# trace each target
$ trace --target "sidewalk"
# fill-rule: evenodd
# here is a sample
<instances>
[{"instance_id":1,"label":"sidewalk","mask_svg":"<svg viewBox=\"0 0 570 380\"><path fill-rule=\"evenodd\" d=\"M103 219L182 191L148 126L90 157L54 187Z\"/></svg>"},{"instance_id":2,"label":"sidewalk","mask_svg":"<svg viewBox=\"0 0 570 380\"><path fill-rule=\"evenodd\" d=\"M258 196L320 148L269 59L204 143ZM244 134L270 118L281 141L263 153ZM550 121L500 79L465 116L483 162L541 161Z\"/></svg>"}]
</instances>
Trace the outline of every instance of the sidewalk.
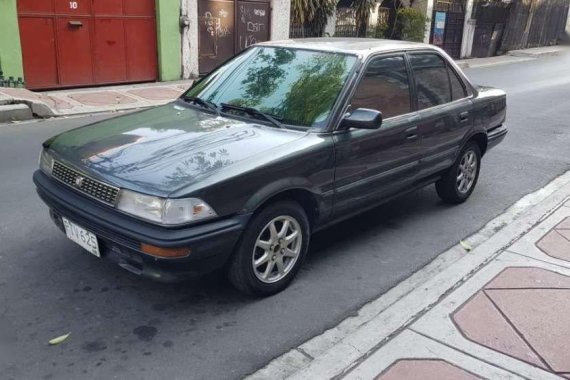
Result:
<instances>
[{"instance_id":1,"label":"sidewalk","mask_svg":"<svg viewBox=\"0 0 570 380\"><path fill-rule=\"evenodd\" d=\"M19 88L0 88L0 105L19 103L27 104L31 109L34 115L41 118L107 112L114 112L123 110L150 107L167 103L175 99L191 86L192 80L185 81L162 82L128 85L99 87L39 92L34 92Z\"/></svg>"},{"instance_id":2,"label":"sidewalk","mask_svg":"<svg viewBox=\"0 0 570 380\"><path fill-rule=\"evenodd\" d=\"M525 197L504 214L491 222L481 231L466 240L476 248L468 252L465 244L456 246L441 255L426 267L376 300L365 306L353 317L274 360L248 379L367 379L390 380L415 379L429 380L482 379L570 379L570 195L570 171L536 193Z\"/></svg>"},{"instance_id":3,"label":"sidewalk","mask_svg":"<svg viewBox=\"0 0 570 380\"><path fill-rule=\"evenodd\" d=\"M124 110L142 108L159 105L172 101L192 85L192 80L185 81L160 82L130 85L98 87L67 90L36 92L18 88L6 88L0 87L0 123L12 120L24 120L36 117L44 118L85 114L101 112L114 112ZM461 68L470 68L483 67L521 62L533 60L546 55L555 55L568 48L564 46L550 46L516 51L503 56L468 59L456 61ZM26 105L30 109L26 109L22 105Z\"/></svg>"}]
</instances>

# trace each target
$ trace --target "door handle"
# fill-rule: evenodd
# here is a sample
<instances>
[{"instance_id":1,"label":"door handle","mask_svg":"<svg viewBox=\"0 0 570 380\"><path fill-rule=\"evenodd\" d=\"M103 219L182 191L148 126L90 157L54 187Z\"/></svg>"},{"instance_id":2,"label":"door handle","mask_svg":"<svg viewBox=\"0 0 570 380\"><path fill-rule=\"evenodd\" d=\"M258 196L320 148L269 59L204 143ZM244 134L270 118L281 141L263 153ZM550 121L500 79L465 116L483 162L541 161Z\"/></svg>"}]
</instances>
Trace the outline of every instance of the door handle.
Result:
<instances>
[{"instance_id":1,"label":"door handle","mask_svg":"<svg viewBox=\"0 0 570 380\"><path fill-rule=\"evenodd\" d=\"M71 26L76 27L82 27L83 25L84 24L80 21L70 21L67 23Z\"/></svg>"},{"instance_id":2,"label":"door handle","mask_svg":"<svg viewBox=\"0 0 570 380\"><path fill-rule=\"evenodd\" d=\"M459 120L462 122L467 121L469 118L469 112L467 111L463 112L462 112L457 116L459 116Z\"/></svg>"},{"instance_id":3,"label":"door handle","mask_svg":"<svg viewBox=\"0 0 570 380\"><path fill-rule=\"evenodd\" d=\"M417 131L418 131L418 127L416 126L412 127L411 127L405 130L407 140L414 140L418 138Z\"/></svg>"}]
</instances>

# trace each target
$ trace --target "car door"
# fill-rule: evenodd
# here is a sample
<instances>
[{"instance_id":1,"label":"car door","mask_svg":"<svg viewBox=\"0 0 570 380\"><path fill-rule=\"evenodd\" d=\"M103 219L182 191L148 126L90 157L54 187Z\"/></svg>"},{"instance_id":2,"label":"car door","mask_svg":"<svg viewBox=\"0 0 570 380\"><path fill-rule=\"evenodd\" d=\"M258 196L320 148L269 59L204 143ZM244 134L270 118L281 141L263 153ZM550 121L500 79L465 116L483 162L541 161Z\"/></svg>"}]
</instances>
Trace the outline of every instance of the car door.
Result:
<instances>
[{"instance_id":1,"label":"car door","mask_svg":"<svg viewBox=\"0 0 570 380\"><path fill-rule=\"evenodd\" d=\"M422 140L423 155L419 169L419 178L427 177L449 167L454 163L464 137L472 125L471 100L468 96L467 87L444 58L435 52L408 53L409 60L412 70L413 82L415 90L419 132Z\"/></svg>"},{"instance_id":2,"label":"car door","mask_svg":"<svg viewBox=\"0 0 570 380\"><path fill-rule=\"evenodd\" d=\"M421 152L421 148L416 116L413 111L410 80L410 75L404 54L374 56L369 60L349 102L348 113L359 108L373 109L382 112L384 120L380 128L374 130L354 129L336 131L334 136L336 168L335 173L335 216L340 217L374 205L382 198L395 193L416 180Z\"/></svg>"}]
</instances>

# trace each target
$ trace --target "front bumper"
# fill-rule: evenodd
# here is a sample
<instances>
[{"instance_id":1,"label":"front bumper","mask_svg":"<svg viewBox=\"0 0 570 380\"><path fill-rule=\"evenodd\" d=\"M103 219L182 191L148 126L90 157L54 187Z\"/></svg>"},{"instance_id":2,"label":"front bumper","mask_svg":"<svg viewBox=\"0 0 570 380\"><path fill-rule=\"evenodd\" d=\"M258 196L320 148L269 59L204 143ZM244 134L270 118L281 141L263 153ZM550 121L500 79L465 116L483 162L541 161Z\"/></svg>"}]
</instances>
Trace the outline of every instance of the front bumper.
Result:
<instances>
[{"instance_id":1,"label":"front bumper","mask_svg":"<svg viewBox=\"0 0 570 380\"><path fill-rule=\"evenodd\" d=\"M227 262L251 215L240 215L193 226L185 226L178 228L167 228L137 220L110 207L86 197L50 178L39 170L34 173L33 179L40 197L50 207L50 215L55 224L64 232L61 216L63 216L97 235L102 258L111 260L129 271L141 276L167 282L171 282L216 270ZM141 252L140 247L141 242L163 248L189 247L191 252L186 258L161 258Z\"/></svg>"},{"instance_id":2,"label":"front bumper","mask_svg":"<svg viewBox=\"0 0 570 380\"><path fill-rule=\"evenodd\" d=\"M488 139L487 150L491 149L497 145L501 142L502 142L508 132L508 128L505 124L501 124L500 126L494 128L489 131L488 132Z\"/></svg>"}]
</instances>

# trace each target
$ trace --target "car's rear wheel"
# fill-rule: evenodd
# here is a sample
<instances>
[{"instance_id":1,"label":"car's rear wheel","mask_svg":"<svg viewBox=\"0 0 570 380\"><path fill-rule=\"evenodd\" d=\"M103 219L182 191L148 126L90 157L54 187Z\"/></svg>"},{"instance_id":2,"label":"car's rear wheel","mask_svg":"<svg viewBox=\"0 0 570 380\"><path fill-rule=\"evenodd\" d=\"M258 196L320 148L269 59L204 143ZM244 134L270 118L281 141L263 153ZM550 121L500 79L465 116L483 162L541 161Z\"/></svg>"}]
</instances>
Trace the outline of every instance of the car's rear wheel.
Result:
<instances>
[{"instance_id":1,"label":"car's rear wheel","mask_svg":"<svg viewBox=\"0 0 570 380\"><path fill-rule=\"evenodd\" d=\"M239 242L229 267L228 276L231 283L242 292L253 295L266 296L274 294L286 288L292 280L301 266L308 249L310 234L310 225L306 214L302 207L293 201L279 201L268 206L253 217Z\"/></svg>"},{"instance_id":2,"label":"car's rear wheel","mask_svg":"<svg viewBox=\"0 0 570 380\"><path fill-rule=\"evenodd\" d=\"M441 199L449 203L458 204L467 200L472 193L476 185L479 176L481 160L481 152L479 146L474 142L469 142L462 150L458 158L452 167L444 174L443 178L436 183L436 190Z\"/></svg>"}]
</instances>

